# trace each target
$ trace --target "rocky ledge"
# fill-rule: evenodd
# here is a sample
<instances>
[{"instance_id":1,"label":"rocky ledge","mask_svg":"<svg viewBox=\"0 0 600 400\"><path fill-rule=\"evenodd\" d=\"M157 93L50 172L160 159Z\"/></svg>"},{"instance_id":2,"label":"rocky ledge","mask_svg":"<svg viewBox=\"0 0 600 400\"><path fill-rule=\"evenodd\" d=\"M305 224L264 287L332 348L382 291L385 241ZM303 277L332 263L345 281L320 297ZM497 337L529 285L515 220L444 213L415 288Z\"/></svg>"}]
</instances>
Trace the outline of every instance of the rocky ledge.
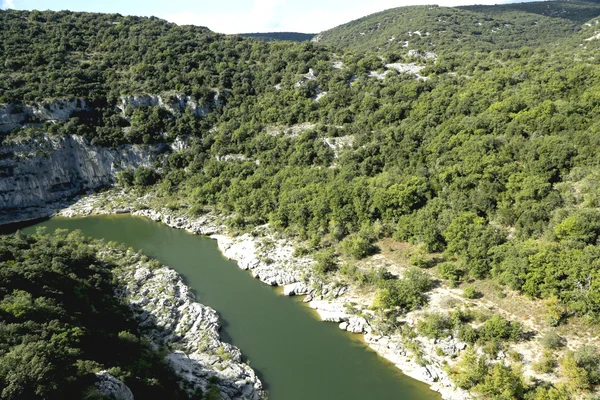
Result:
<instances>
[{"instance_id":1,"label":"rocky ledge","mask_svg":"<svg viewBox=\"0 0 600 400\"><path fill-rule=\"evenodd\" d=\"M109 250L102 254L108 258L129 260L113 272L118 284L117 296L129 305L138 319L143 333L156 347L168 349L167 359L171 364L176 372L186 383L186 387L192 392L199 388L205 393L215 387L220 391L221 398L227 400L259 400L265 397L262 384L250 366L243 362L240 350L232 345L221 341L219 335L220 322L217 312L210 308L196 302L193 295L179 274L170 268L153 264L140 254L129 250L120 254L114 254L119 250ZM101 383L117 392L127 394L127 390L111 380L109 376L102 375ZM120 396L124 398L133 398L126 396Z\"/></svg>"}]
</instances>

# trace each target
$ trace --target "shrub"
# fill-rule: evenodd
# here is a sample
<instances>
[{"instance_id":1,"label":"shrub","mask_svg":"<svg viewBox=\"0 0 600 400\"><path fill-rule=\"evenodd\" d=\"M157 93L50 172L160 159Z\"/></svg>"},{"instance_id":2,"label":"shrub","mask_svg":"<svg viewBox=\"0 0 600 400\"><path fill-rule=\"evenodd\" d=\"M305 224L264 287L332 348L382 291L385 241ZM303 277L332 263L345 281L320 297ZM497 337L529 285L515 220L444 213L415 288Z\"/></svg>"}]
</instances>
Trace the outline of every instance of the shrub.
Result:
<instances>
[{"instance_id":1,"label":"shrub","mask_svg":"<svg viewBox=\"0 0 600 400\"><path fill-rule=\"evenodd\" d=\"M474 349L470 348L463 352L461 358L457 364L455 369L451 373L451 378L456 385L461 388L467 390L471 389L483 381L488 372L489 368L488 363L485 357L478 357Z\"/></svg>"},{"instance_id":2,"label":"shrub","mask_svg":"<svg viewBox=\"0 0 600 400\"><path fill-rule=\"evenodd\" d=\"M133 182L135 186L140 187L144 187L152 185L157 182L158 178L159 178L156 172L149 168L145 167L139 167L135 170Z\"/></svg>"},{"instance_id":3,"label":"shrub","mask_svg":"<svg viewBox=\"0 0 600 400\"><path fill-rule=\"evenodd\" d=\"M541 339L541 343L544 348L554 350L564 347L565 343L564 344L564 339L560 336L554 331L547 331Z\"/></svg>"},{"instance_id":4,"label":"shrub","mask_svg":"<svg viewBox=\"0 0 600 400\"><path fill-rule=\"evenodd\" d=\"M497 340L508 340L517 341L521 339L523 334L522 325L517 322L512 322L508 321L499 315L494 315L483 324L478 330L479 339L484 341Z\"/></svg>"},{"instance_id":5,"label":"shrub","mask_svg":"<svg viewBox=\"0 0 600 400\"><path fill-rule=\"evenodd\" d=\"M476 299L482 297L482 293L478 291L473 287L472 286L468 286L463 289L463 297L469 299Z\"/></svg>"},{"instance_id":6,"label":"shrub","mask_svg":"<svg viewBox=\"0 0 600 400\"><path fill-rule=\"evenodd\" d=\"M495 339L494 339L485 343L482 347L482 351L493 359L497 357L499 352L503 349L503 346L501 342Z\"/></svg>"},{"instance_id":7,"label":"shrub","mask_svg":"<svg viewBox=\"0 0 600 400\"><path fill-rule=\"evenodd\" d=\"M500 399L519 399L523 398L526 386L522 373L519 367L511 367L501 363L496 363L489 369L489 373L485 376L483 382L476 386L473 390L478 393L480 393L489 398Z\"/></svg>"},{"instance_id":8,"label":"shrub","mask_svg":"<svg viewBox=\"0 0 600 400\"><path fill-rule=\"evenodd\" d=\"M571 390L576 392L588 390L600 382L600 358L596 348L588 345L584 345L575 352L570 351L560 360L561 372L563 376L567 378L568 382L567 384Z\"/></svg>"},{"instance_id":9,"label":"shrub","mask_svg":"<svg viewBox=\"0 0 600 400\"><path fill-rule=\"evenodd\" d=\"M460 267L459 269L459 264L455 262L443 262L438 265L438 271L441 277L450 281L451 286L453 286L463 278L464 272Z\"/></svg>"},{"instance_id":10,"label":"shrub","mask_svg":"<svg viewBox=\"0 0 600 400\"><path fill-rule=\"evenodd\" d=\"M373 253L374 247L371 243L369 239L361 235L357 234L352 234L345 238L340 244L340 248L343 254L358 260L364 258Z\"/></svg>"},{"instance_id":11,"label":"shrub","mask_svg":"<svg viewBox=\"0 0 600 400\"><path fill-rule=\"evenodd\" d=\"M378 292L377 290L374 306L381 308L390 308L399 307L409 311L426 304L426 299L423 294L431 288L431 282L429 276L416 268L412 268L406 272L402 278L397 280L380 280Z\"/></svg>"},{"instance_id":12,"label":"shrub","mask_svg":"<svg viewBox=\"0 0 600 400\"><path fill-rule=\"evenodd\" d=\"M533 369L536 373L545 374L551 373L554 369L556 365L556 361L554 356L551 352L545 351L541 359L532 365Z\"/></svg>"},{"instance_id":13,"label":"shrub","mask_svg":"<svg viewBox=\"0 0 600 400\"><path fill-rule=\"evenodd\" d=\"M509 350L507 353L508 356L511 361L515 362L519 362L523 360L523 355L515 350Z\"/></svg>"},{"instance_id":14,"label":"shrub","mask_svg":"<svg viewBox=\"0 0 600 400\"><path fill-rule=\"evenodd\" d=\"M335 252L331 249L326 249L328 250L323 250L317 253L315 256L316 263L314 264L314 268L317 273L321 274L325 274L334 270L337 268Z\"/></svg>"},{"instance_id":15,"label":"shrub","mask_svg":"<svg viewBox=\"0 0 600 400\"><path fill-rule=\"evenodd\" d=\"M429 338L436 339L448 335L452 325L451 321L449 317L440 313L431 313L425 315L423 319L419 320L417 324L417 330L420 334Z\"/></svg>"},{"instance_id":16,"label":"shrub","mask_svg":"<svg viewBox=\"0 0 600 400\"><path fill-rule=\"evenodd\" d=\"M128 188L134 185L134 174L132 169L128 167L128 169L121 171L116 174L116 181L118 185L124 188Z\"/></svg>"},{"instance_id":17,"label":"shrub","mask_svg":"<svg viewBox=\"0 0 600 400\"><path fill-rule=\"evenodd\" d=\"M473 344L475 344L479 338L477 330L470 325L468 323L467 325L463 325L459 327L457 338L458 336L458 339L466 343Z\"/></svg>"}]
</instances>

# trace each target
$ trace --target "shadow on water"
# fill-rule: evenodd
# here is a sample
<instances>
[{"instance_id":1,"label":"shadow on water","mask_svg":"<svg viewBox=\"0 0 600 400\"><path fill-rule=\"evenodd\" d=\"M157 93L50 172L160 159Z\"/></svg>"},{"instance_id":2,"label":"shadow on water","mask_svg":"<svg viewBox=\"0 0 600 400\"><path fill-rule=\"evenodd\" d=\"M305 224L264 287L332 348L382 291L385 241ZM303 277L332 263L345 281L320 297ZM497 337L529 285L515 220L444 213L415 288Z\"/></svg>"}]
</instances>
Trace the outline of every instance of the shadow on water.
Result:
<instances>
[{"instance_id":1,"label":"shadow on water","mask_svg":"<svg viewBox=\"0 0 600 400\"><path fill-rule=\"evenodd\" d=\"M0 235L7 235L12 234L19 230L25 229L42 223L49 220L49 217L41 218L26 221L10 223L8 224L0 225Z\"/></svg>"}]
</instances>

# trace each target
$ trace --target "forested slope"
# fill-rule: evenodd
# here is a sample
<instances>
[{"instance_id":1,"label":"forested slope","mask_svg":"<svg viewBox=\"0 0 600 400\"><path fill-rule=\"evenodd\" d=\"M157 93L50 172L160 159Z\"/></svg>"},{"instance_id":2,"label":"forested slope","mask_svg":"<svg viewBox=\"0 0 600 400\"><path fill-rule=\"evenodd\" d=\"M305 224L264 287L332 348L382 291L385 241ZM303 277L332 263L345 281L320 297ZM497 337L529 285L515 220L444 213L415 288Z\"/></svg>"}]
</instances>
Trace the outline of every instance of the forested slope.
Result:
<instances>
[{"instance_id":1,"label":"forested slope","mask_svg":"<svg viewBox=\"0 0 600 400\"><path fill-rule=\"evenodd\" d=\"M559 39L568 37L579 29L580 25L593 17L600 15L600 4L592 1L545 1L502 5L453 7L425 6L401 7L376 13L320 33L317 38L321 43L338 48L366 51L376 50L380 52L393 51L406 53L407 50L431 51L438 54L461 53L465 56L475 51L488 51L519 48L524 46L535 47L553 42Z\"/></svg>"},{"instance_id":2,"label":"forested slope","mask_svg":"<svg viewBox=\"0 0 600 400\"><path fill-rule=\"evenodd\" d=\"M239 34L243 37L253 38L262 40L270 42L273 41L292 41L297 42L310 41L316 34L310 34L294 32L265 32L263 33L245 33Z\"/></svg>"}]
</instances>

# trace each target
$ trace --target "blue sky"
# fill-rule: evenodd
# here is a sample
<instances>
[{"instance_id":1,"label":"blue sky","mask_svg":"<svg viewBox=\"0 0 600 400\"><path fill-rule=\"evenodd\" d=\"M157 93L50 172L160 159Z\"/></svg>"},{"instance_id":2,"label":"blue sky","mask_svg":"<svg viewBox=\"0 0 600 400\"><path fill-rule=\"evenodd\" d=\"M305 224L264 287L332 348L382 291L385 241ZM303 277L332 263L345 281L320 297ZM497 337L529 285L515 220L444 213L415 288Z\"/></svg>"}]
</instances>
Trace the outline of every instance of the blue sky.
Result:
<instances>
[{"instance_id":1,"label":"blue sky","mask_svg":"<svg viewBox=\"0 0 600 400\"><path fill-rule=\"evenodd\" d=\"M390 8L408 5L433 3L445 6L472 4L491 4L508 2L500 0L229 0L225 1L205 0L87 0L0 0L3 8L30 10L64 10L115 13L126 15L156 16L180 24L192 24L206 26L215 32L232 33L277 31L290 31L316 33L375 12Z\"/></svg>"}]
</instances>

